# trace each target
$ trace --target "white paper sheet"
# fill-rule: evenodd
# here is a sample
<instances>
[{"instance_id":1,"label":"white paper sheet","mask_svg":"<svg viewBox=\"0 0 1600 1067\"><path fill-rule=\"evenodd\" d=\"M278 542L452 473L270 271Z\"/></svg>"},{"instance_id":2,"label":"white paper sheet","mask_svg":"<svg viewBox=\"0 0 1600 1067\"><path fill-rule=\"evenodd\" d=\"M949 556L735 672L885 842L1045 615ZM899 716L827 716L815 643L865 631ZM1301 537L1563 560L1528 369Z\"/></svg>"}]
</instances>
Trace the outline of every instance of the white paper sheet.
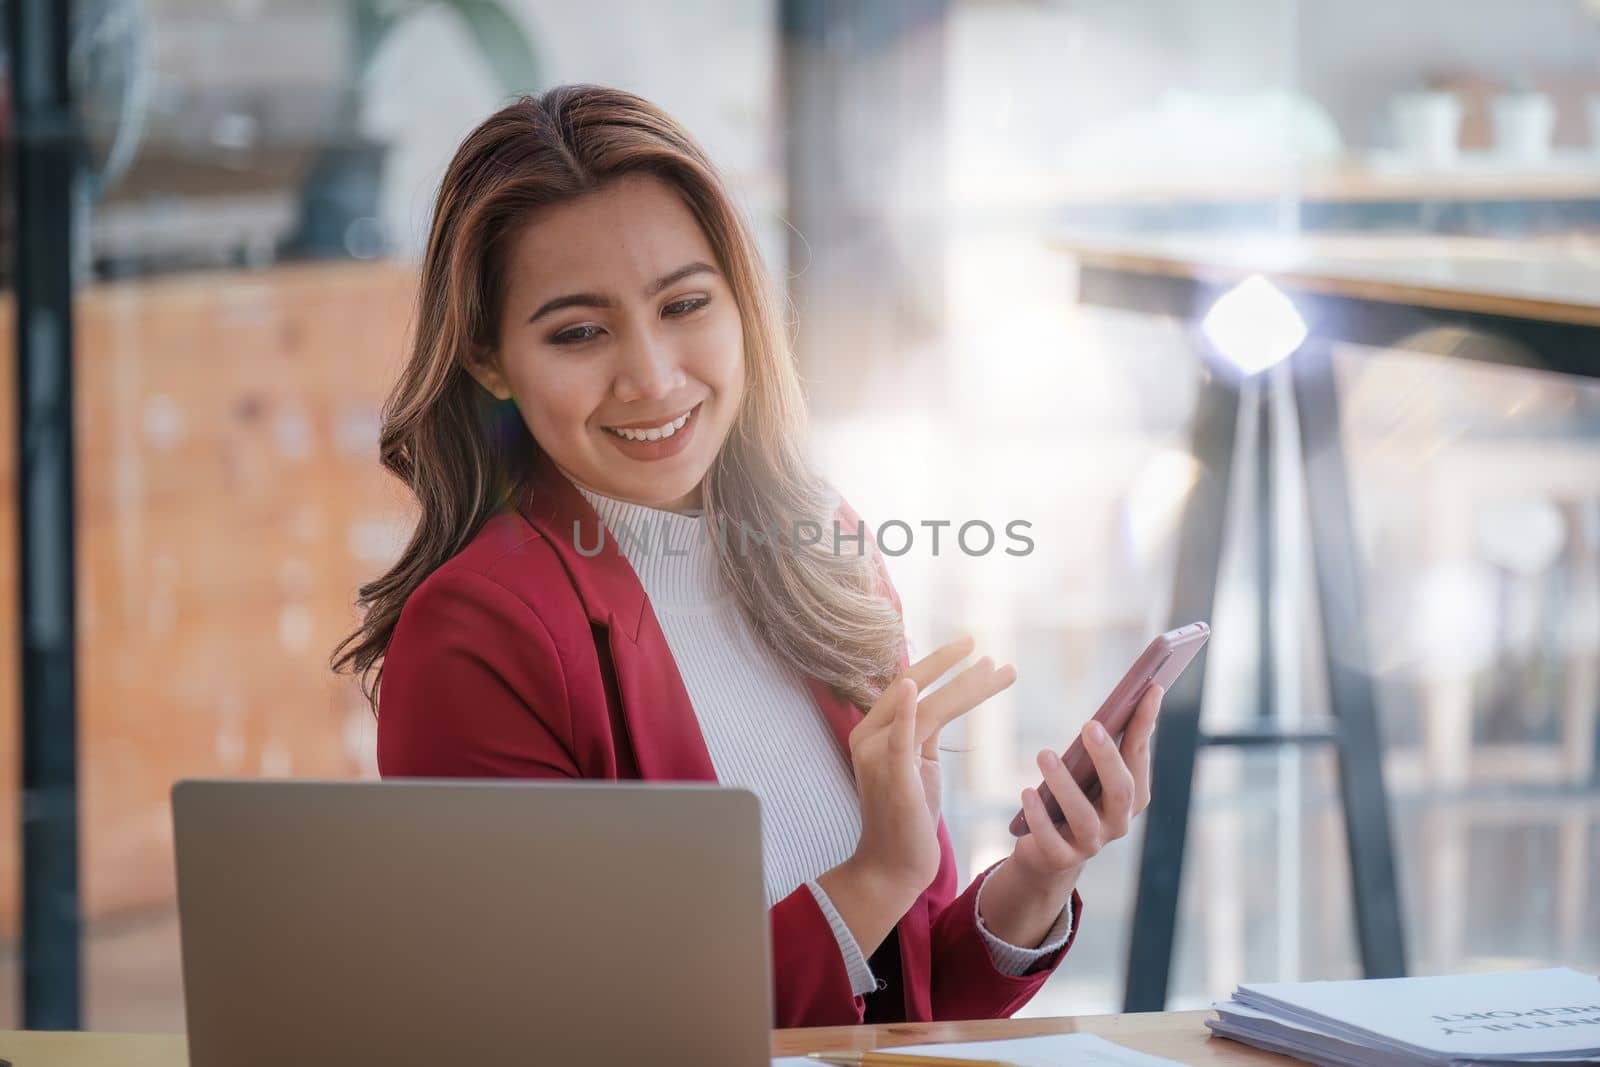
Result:
<instances>
[{"instance_id":1,"label":"white paper sheet","mask_svg":"<svg viewBox=\"0 0 1600 1067\"><path fill-rule=\"evenodd\" d=\"M912 1053L959 1058L1002 1060L1023 1067L1162 1067L1183 1067L1176 1062L1128 1049L1095 1035L1077 1033L976 1042L929 1044L878 1050L883 1052ZM819 1067L819 1061L798 1057L785 1057L772 1060L773 1067Z\"/></svg>"}]
</instances>

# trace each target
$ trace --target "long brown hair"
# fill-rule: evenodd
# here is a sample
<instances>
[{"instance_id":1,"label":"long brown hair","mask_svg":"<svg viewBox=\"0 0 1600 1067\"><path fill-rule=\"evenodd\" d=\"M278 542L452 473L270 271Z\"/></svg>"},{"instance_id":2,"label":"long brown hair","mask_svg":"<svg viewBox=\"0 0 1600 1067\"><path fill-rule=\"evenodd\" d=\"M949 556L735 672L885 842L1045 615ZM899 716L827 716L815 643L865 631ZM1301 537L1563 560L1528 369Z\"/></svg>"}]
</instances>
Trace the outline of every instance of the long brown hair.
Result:
<instances>
[{"instance_id":1,"label":"long brown hair","mask_svg":"<svg viewBox=\"0 0 1600 1067\"><path fill-rule=\"evenodd\" d=\"M705 513L719 530L794 531L797 523L818 522L825 535L818 546L779 545L772 551L735 551L718 540L719 567L754 631L787 662L861 708L868 708L897 673L903 627L893 604L876 592L877 570L870 554L833 546L832 524L837 497L805 458L805 400L771 280L751 233L706 154L680 124L645 99L617 89L579 84L519 98L485 120L459 146L441 182L420 278L416 332L405 367L383 409L380 462L416 494L421 518L396 564L358 591L364 622L332 652L334 671L358 674L365 697L377 712L383 655L408 596L431 572L466 546L489 518L524 493L538 448L512 401L497 402L464 368L469 353L497 348L507 245L538 208L581 196L622 175L648 173L674 186L707 235L742 315L746 389L727 440L701 484Z\"/></svg>"}]
</instances>

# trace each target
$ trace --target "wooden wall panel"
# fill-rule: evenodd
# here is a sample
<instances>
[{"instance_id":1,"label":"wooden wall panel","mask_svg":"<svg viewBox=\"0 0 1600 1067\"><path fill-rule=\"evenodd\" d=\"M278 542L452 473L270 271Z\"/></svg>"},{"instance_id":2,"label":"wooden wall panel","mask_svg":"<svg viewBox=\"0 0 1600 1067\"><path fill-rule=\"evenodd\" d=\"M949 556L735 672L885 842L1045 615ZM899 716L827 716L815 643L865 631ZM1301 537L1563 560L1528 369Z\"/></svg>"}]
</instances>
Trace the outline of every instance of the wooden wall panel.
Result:
<instances>
[{"instance_id":1,"label":"wooden wall panel","mask_svg":"<svg viewBox=\"0 0 1600 1067\"><path fill-rule=\"evenodd\" d=\"M391 560L413 520L409 495L377 466L378 410L401 364L413 313L415 273L400 263L341 263L202 274L93 286L80 293L76 318L79 598L79 726L84 906L90 918L166 903L174 893L168 791L178 777L279 775L345 777L372 774L372 720L350 678L335 678L326 667L331 648L355 623L354 590ZM17 728L13 310L8 299L0 313L0 669L14 681L0 692L0 937L13 937L17 927Z\"/></svg>"}]
</instances>

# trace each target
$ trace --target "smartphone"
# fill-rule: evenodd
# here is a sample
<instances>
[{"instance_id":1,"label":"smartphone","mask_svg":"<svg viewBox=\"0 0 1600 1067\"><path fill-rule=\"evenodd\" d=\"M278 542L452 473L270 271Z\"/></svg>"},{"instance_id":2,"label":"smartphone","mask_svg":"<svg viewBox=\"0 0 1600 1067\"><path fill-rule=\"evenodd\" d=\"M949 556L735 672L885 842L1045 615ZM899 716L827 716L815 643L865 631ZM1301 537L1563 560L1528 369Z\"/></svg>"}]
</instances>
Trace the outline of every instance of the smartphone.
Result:
<instances>
[{"instance_id":1,"label":"smartphone","mask_svg":"<svg viewBox=\"0 0 1600 1067\"><path fill-rule=\"evenodd\" d=\"M1168 691L1209 638L1210 630L1206 622L1198 622L1160 634L1151 642L1113 690L1094 717L1118 743L1145 692L1153 683ZM1063 763L1091 801L1096 800L1101 789L1097 773L1080 734L1063 756ZM1039 788L1047 810L1055 824L1063 823L1064 815L1047 785L1041 783ZM1023 810L1019 810L1008 827L1015 838L1029 833Z\"/></svg>"}]
</instances>

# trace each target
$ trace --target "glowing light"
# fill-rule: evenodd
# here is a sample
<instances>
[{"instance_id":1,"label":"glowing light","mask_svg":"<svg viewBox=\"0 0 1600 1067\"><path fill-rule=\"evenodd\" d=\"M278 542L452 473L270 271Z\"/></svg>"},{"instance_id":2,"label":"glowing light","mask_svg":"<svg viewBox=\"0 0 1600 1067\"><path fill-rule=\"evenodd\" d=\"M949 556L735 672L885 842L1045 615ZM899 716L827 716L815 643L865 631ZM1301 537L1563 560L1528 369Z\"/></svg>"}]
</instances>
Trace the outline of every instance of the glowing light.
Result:
<instances>
[{"instance_id":1,"label":"glowing light","mask_svg":"<svg viewBox=\"0 0 1600 1067\"><path fill-rule=\"evenodd\" d=\"M1245 374L1259 373L1289 357L1303 342L1308 334L1306 324L1290 299L1261 274L1249 277L1219 298L1202 321L1202 329L1219 352Z\"/></svg>"}]
</instances>

